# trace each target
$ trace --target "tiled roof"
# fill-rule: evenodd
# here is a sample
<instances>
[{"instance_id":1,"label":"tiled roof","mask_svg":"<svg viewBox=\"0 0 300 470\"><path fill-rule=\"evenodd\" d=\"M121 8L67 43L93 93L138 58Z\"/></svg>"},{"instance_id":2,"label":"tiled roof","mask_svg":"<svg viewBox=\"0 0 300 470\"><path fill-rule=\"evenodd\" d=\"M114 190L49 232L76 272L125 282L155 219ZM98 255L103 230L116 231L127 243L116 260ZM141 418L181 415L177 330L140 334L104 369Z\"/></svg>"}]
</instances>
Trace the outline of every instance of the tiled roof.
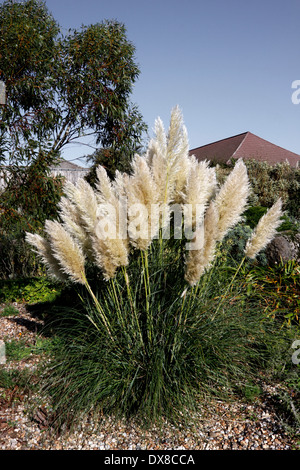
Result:
<instances>
[{"instance_id":1,"label":"tiled roof","mask_svg":"<svg viewBox=\"0 0 300 470\"><path fill-rule=\"evenodd\" d=\"M206 145L190 150L190 154L195 155L198 160L205 160L205 159L221 163L229 163L231 158L237 159L241 158L245 159L254 159L260 161L265 161L271 164L288 161L292 167L300 166L300 155L296 154L269 142L249 132L246 132L241 134L214 142L210 144Z\"/></svg>"},{"instance_id":2,"label":"tiled roof","mask_svg":"<svg viewBox=\"0 0 300 470\"><path fill-rule=\"evenodd\" d=\"M58 163L53 166L52 169L71 170L83 170L86 169L73 163L64 159L61 159Z\"/></svg>"},{"instance_id":3,"label":"tiled roof","mask_svg":"<svg viewBox=\"0 0 300 470\"><path fill-rule=\"evenodd\" d=\"M66 178L66 180L70 181L75 184L77 180L83 177L88 173L89 169L87 168L81 167L69 161L62 159L61 160L58 164L51 168L51 172L53 176L61 175L62 176Z\"/></svg>"}]
</instances>

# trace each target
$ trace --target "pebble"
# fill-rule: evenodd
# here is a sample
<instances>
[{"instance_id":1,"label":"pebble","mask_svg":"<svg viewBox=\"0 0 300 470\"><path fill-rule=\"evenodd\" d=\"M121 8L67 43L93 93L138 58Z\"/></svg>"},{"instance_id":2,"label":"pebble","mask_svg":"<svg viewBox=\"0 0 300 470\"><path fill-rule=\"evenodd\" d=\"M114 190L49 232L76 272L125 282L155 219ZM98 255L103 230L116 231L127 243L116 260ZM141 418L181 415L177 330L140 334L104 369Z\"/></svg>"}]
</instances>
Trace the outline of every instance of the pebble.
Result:
<instances>
[{"instance_id":1,"label":"pebble","mask_svg":"<svg viewBox=\"0 0 300 470\"><path fill-rule=\"evenodd\" d=\"M193 432L189 429L177 429L165 423L163 432L158 439L159 431L154 427L146 431L139 428L137 424L130 424L122 421L113 424L109 420L103 422L100 433L93 431L86 425L69 435L56 436L49 428L41 430L37 424L32 422L26 410L26 402L24 404L10 410L10 416L6 416L8 429L0 429L0 450L54 449L61 450L83 449L82 450L174 450L182 451L187 450L255 450L259 449L266 450L288 450L297 449L297 439L292 439L276 421L276 416L270 413L268 417L261 415L260 422L251 423L239 409L238 404L232 404L232 410L235 411L236 419L245 421L242 423L226 422L222 425L216 417L218 413L231 411L227 404L218 403L218 408L214 414L206 415L204 420L199 414L199 424ZM0 406L0 423L3 418L3 411ZM206 420L209 420L209 430L205 425ZM13 422L18 424L13 427L9 424ZM259 405L257 405L257 412L259 415Z\"/></svg>"},{"instance_id":2,"label":"pebble","mask_svg":"<svg viewBox=\"0 0 300 470\"><path fill-rule=\"evenodd\" d=\"M174 450L182 451L193 450L300 450L299 441L299 435L293 435L289 434L274 412L264 400L263 395L253 403L227 403L217 400L213 401L204 408L200 402L198 413L195 418L197 425L192 428L188 426L177 428L169 423L165 422L160 430L154 426L146 430L139 427L137 423L133 422L120 421L116 423L108 418L102 421L100 429L96 432L91 423L82 422L74 432L57 436L50 427L43 427L32 419L32 407L36 402L34 397L32 402L27 398L19 399L10 406L2 397L0 387L0 450L31 450L35 449L46 450ZM26 322L16 322L6 317L0 317L0 338L6 335L25 338L29 341L34 339L34 331L26 331ZM32 369L36 366L36 358L32 357L17 364L11 362L0 366L6 369L28 367ZM24 310L20 309L20 314L24 320L32 320ZM271 388L268 393L276 393ZM51 414L51 410L48 406L47 412Z\"/></svg>"}]
</instances>

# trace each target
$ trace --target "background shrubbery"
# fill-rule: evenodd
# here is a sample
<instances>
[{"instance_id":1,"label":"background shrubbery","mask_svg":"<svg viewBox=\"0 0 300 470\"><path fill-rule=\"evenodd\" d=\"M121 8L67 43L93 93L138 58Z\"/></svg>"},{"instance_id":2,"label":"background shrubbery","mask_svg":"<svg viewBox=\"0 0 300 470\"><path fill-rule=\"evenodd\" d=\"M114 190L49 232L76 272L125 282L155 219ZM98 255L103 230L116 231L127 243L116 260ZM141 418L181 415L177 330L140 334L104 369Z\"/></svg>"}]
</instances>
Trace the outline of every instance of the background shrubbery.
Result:
<instances>
[{"instance_id":1,"label":"background shrubbery","mask_svg":"<svg viewBox=\"0 0 300 470\"><path fill-rule=\"evenodd\" d=\"M270 207L279 197L282 199L285 209L291 217L300 219L300 168L293 168L287 163L278 163L274 165L251 159L245 161L252 189L252 193L249 199L249 206ZM217 165L217 171L218 177L221 182L225 179L235 162L230 165Z\"/></svg>"},{"instance_id":2,"label":"background shrubbery","mask_svg":"<svg viewBox=\"0 0 300 470\"><path fill-rule=\"evenodd\" d=\"M46 166L32 165L30 169L21 169L17 167L10 170L10 177L6 187L1 191L0 208L0 279L24 277L30 277L44 273L44 270L32 252L25 241L25 232L29 230L35 230L39 232L41 230L46 219L53 219L57 217L57 205L62 195L62 180L59 176L55 178L50 175Z\"/></svg>"}]
</instances>

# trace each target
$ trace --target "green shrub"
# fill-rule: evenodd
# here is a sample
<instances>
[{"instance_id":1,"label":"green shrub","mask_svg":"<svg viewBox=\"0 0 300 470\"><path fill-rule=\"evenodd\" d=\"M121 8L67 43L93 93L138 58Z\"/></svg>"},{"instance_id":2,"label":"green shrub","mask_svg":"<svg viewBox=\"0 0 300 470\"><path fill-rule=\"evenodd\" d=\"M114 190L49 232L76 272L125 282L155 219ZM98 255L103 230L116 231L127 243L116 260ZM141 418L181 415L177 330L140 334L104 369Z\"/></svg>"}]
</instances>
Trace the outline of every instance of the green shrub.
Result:
<instances>
[{"instance_id":1,"label":"green shrub","mask_svg":"<svg viewBox=\"0 0 300 470\"><path fill-rule=\"evenodd\" d=\"M300 279L300 266L294 259L286 263L282 262L274 266L257 266L248 273L246 280L249 299L254 298L259 300L263 314L274 318L278 318L281 322L288 325L295 324L300 324L300 295L299 291Z\"/></svg>"},{"instance_id":2,"label":"green shrub","mask_svg":"<svg viewBox=\"0 0 300 470\"><path fill-rule=\"evenodd\" d=\"M5 280L0 280L0 302L14 302L32 304L39 302L50 302L56 298L61 292L61 284L45 277L39 277L37 278L28 278Z\"/></svg>"},{"instance_id":3,"label":"green shrub","mask_svg":"<svg viewBox=\"0 0 300 470\"><path fill-rule=\"evenodd\" d=\"M261 162L254 160L246 160L245 163L246 164L253 193L253 198L252 205L259 205L265 207L270 207L280 196L291 215L295 216L299 216L299 200L297 194L299 192L300 184L300 173L298 169L293 168L287 163L278 163L274 165L271 165L266 162Z\"/></svg>"},{"instance_id":4,"label":"green shrub","mask_svg":"<svg viewBox=\"0 0 300 470\"><path fill-rule=\"evenodd\" d=\"M292 234L294 234L298 233L300 229L300 222L292 217L291 218L288 214L284 214L282 218L282 224L279 226L278 231L279 232L288 232Z\"/></svg>"},{"instance_id":5,"label":"green shrub","mask_svg":"<svg viewBox=\"0 0 300 470\"><path fill-rule=\"evenodd\" d=\"M247 382L243 388L243 393L247 401L252 402L256 400L262 393L262 388L257 384L251 382Z\"/></svg>"},{"instance_id":6,"label":"green shrub","mask_svg":"<svg viewBox=\"0 0 300 470\"><path fill-rule=\"evenodd\" d=\"M267 212L268 208L259 206L251 206L246 210L244 214L245 220L245 224L249 226L252 230L257 224L261 217ZM277 229L278 232L282 232L286 231L294 234L298 232L300 227L299 222L295 218L286 213L285 212L281 218L282 222L281 224Z\"/></svg>"},{"instance_id":7,"label":"green shrub","mask_svg":"<svg viewBox=\"0 0 300 470\"><path fill-rule=\"evenodd\" d=\"M25 359L31 356L31 349L30 347L26 345L25 341L21 340L12 339L11 341L7 341L6 344L6 353L7 361L17 361Z\"/></svg>"},{"instance_id":8,"label":"green shrub","mask_svg":"<svg viewBox=\"0 0 300 470\"><path fill-rule=\"evenodd\" d=\"M250 226L253 229L257 224L261 217L267 212L268 208L266 207L256 206L252 206L247 209L244 214L246 219L246 224Z\"/></svg>"},{"instance_id":9,"label":"green shrub","mask_svg":"<svg viewBox=\"0 0 300 470\"><path fill-rule=\"evenodd\" d=\"M57 215L57 205L62 195L62 177L51 178L46 163L42 161L38 164L33 164L26 169L16 166L9 168L9 177L6 185L1 194L0 207L0 250L1 254L0 263L0 279L6 279L37 276L42 274L44 270L40 262L32 251L28 249L28 245L25 241L25 232L31 230L40 231L46 219L54 219Z\"/></svg>"},{"instance_id":10,"label":"green shrub","mask_svg":"<svg viewBox=\"0 0 300 470\"><path fill-rule=\"evenodd\" d=\"M251 186L251 195L248 202L252 206L259 206L268 208L272 206L279 197L283 200L285 210L287 210L289 215L299 220L300 218L300 169L291 167L288 163L279 163L272 165L266 162L253 159L245 159L245 163L248 173ZM231 170L232 164L230 165L219 165L217 171L218 178L221 184L223 182Z\"/></svg>"},{"instance_id":11,"label":"green shrub","mask_svg":"<svg viewBox=\"0 0 300 470\"><path fill-rule=\"evenodd\" d=\"M18 361L28 359L32 355L42 355L44 354L48 356L51 353L55 343L55 339L49 338L45 338L41 336L37 336L34 344L30 344L21 338L22 339L12 339L5 342L6 350L6 356L8 361Z\"/></svg>"},{"instance_id":12,"label":"green shrub","mask_svg":"<svg viewBox=\"0 0 300 470\"><path fill-rule=\"evenodd\" d=\"M11 225L11 230L4 230L1 226L3 222L0 217L0 248L1 252L0 267L0 279L6 279L24 276L25 277L34 273L37 274L40 269L40 264L37 262L36 257L28 248L25 242L25 230L20 227L14 220L10 219Z\"/></svg>"},{"instance_id":13,"label":"green shrub","mask_svg":"<svg viewBox=\"0 0 300 470\"><path fill-rule=\"evenodd\" d=\"M244 254L246 243L252 233L252 229L247 225L240 223L235 227L231 230L229 232L225 238L222 245L223 257L225 261L226 258L233 259L238 262L240 262L244 256Z\"/></svg>"}]
</instances>

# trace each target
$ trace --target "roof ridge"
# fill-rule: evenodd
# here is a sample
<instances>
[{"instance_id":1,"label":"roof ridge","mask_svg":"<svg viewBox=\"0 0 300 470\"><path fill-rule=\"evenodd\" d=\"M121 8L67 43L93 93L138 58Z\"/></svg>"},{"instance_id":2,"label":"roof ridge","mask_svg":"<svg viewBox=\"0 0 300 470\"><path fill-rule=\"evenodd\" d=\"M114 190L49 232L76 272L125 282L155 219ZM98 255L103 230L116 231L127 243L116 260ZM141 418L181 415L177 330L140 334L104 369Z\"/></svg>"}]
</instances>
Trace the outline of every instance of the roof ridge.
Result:
<instances>
[{"instance_id":1,"label":"roof ridge","mask_svg":"<svg viewBox=\"0 0 300 470\"><path fill-rule=\"evenodd\" d=\"M196 147L190 150L192 151L197 149L200 148L216 144L216 143L221 142L235 138L240 136L245 135L245 138L248 133L249 135L249 131L247 131L236 135L221 139L218 140L207 144L205 144L201 146Z\"/></svg>"},{"instance_id":2,"label":"roof ridge","mask_svg":"<svg viewBox=\"0 0 300 470\"><path fill-rule=\"evenodd\" d=\"M232 158L233 158L236 153L237 151L238 153L238 151L249 134L252 134L249 132L250 131L246 132L244 138L243 138L238 146L232 155L231 159ZM253 133L252 135L254 135Z\"/></svg>"}]
</instances>

